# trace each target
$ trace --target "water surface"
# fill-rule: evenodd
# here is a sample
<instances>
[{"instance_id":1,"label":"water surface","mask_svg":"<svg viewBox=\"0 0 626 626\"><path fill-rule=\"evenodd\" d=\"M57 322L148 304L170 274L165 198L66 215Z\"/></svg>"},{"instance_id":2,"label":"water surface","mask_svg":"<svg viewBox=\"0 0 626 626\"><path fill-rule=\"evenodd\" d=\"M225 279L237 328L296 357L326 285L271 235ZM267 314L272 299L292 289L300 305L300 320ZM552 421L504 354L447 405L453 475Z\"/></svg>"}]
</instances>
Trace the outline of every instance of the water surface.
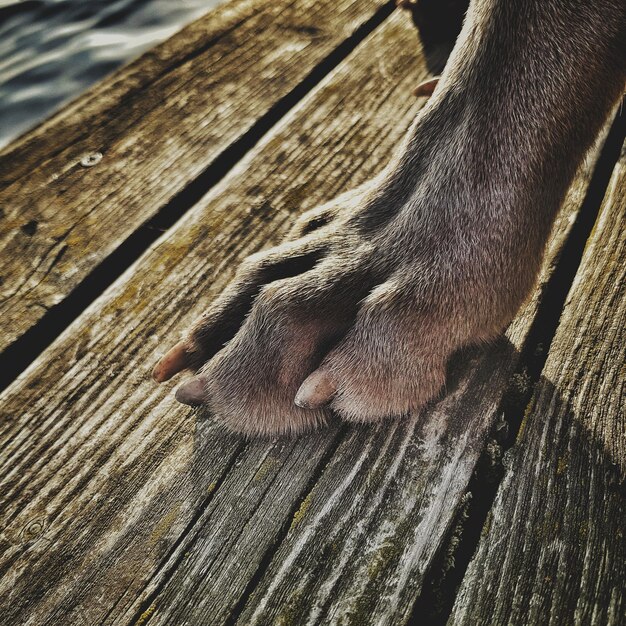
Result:
<instances>
[{"instance_id":1,"label":"water surface","mask_svg":"<svg viewBox=\"0 0 626 626\"><path fill-rule=\"evenodd\" d=\"M217 5L222 0L0 0L0 147L38 123L114 69L170 36L185 25Z\"/></svg>"}]
</instances>

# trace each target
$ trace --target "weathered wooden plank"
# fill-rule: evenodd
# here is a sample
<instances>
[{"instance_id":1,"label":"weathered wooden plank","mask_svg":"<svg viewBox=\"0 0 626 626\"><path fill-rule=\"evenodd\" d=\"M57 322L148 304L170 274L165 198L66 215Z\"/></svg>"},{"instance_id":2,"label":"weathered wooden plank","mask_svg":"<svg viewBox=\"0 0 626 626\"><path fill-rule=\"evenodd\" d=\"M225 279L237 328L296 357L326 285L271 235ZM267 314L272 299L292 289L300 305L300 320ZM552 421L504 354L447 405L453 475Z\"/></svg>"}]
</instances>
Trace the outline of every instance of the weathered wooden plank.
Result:
<instances>
[{"instance_id":1,"label":"weathered wooden plank","mask_svg":"<svg viewBox=\"0 0 626 626\"><path fill-rule=\"evenodd\" d=\"M294 522L269 571L286 562L300 531L307 548L303 571L311 581L311 552L323 550L326 538L312 519L334 520L351 501L334 498L333 480L357 499L357 512L368 509L373 539L384 544L355 565L355 583L338 589L357 589L362 599L355 608L399 621L419 588L420 568L427 563L459 503L507 380L517 349L523 344L543 287L500 344L486 358L476 354L450 380L450 394L421 424L416 418L371 429L347 429L346 439L330 429L294 442L248 445L227 435L175 405L165 390L145 382L160 338L173 336L201 311L198 293L209 299L222 288L240 258L284 234L293 214L371 176L386 160L418 109L407 95L424 67L414 46L414 34L404 18L396 17L376 33L296 110L227 178L74 323L2 397L0 512L0 598L7 623L125 623L141 613L155 622L218 623L243 598L265 558ZM584 193L591 165L583 170L560 216L542 277L547 280ZM281 589L297 608L298 598L282 576L268 592L266 575L246 611L266 610L263 600ZM340 592L333 606L318 605L332 617L359 615ZM344 523L338 535L338 554L350 554L350 541L363 538ZM405 520L389 550L383 529L390 514ZM374 596L394 579L395 604ZM426 513L423 524L403 507L408 501ZM328 460L337 471L327 470L307 500L309 489ZM427 486L417 474L422 467L440 483ZM417 480L398 484L404 470ZM363 590L365 568L374 582ZM429 546L418 543L423 532Z\"/></svg>"},{"instance_id":2,"label":"weathered wooden plank","mask_svg":"<svg viewBox=\"0 0 626 626\"><path fill-rule=\"evenodd\" d=\"M290 520L310 482L335 446L336 433L329 429L282 449L280 442L245 447L243 442L200 420L173 401L170 388L154 386L148 375L162 338L166 343L194 319L225 284L242 258L286 233L295 214L371 177L386 162L420 107L409 94L415 80L427 77L412 28L404 16L399 16L369 40L274 130L217 188L197 205L102 297L93 304L0 398L0 590L1 620L9 624L110 623L123 623L149 607L141 606L167 577L171 568L191 550L198 534L197 518L220 519L213 545L238 547L211 557L213 579L221 572L232 577L225 610L238 600L265 554ZM230 553L241 558L242 568L220 569ZM269 454L279 462L264 463ZM247 540L238 544L238 532Z\"/></svg>"},{"instance_id":3,"label":"weathered wooden plank","mask_svg":"<svg viewBox=\"0 0 626 626\"><path fill-rule=\"evenodd\" d=\"M221 623L227 616L236 617L239 624L400 624L408 622L425 574L465 497L469 480L496 419L544 293L545 288L585 194L595 159L591 157L582 169L558 217L536 294L509 329L505 338L487 352L466 353L448 380L448 395L428 413L374 427L349 428L311 491L300 500L285 536L247 600L240 615L232 616L233 599L228 590L238 587L237 573L250 571L249 559L255 560L260 546L272 545L277 527L276 518L286 512L273 509L269 524L260 514L238 521L239 534L233 541L231 528L222 533L213 514L200 517L194 532L193 549L187 558L177 560L162 588L149 595L152 624ZM393 26L389 23L375 40L380 46ZM234 489L224 500L225 507L232 506L238 495ZM225 546L223 557L215 559L216 544ZM280 489L290 490L289 484L279 484ZM304 482L298 474L298 488Z\"/></svg>"},{"instance_id":4,"label":"weathered wooden plank","mask_svg":"<svg viewBox=\"0 0 626 626\"><path fill-rule=\"evenodd\" d=\"M626 504L626 236L626 145L614 173L567 301L540 380L527 411L502 484L484 530L477 553L469 566L452 614L449 624L528 624L617 625L626 623L626 539L624 535Z\"/></svg>"},{"instance_id":5,"label":"weathered wooden plank","mask_svg":"<svg viewBox=\"0 0 626 626\"><path fill-rule=\"evenodd\" d=\"M385 0L236 0L227 3L101 83L56 116L0 153L0 318L0 351L4 350L77 286L102 260L190 184L323 61L385 4Z\"/></svg>"},{"instance_id":6,"label":"weathered wooden plank","mask_svg":"<svg viewBox=\"0 0 626 626\"><path fill-rule=\"evenodd\" d=\"M448 395L424 416L412 416L409 420L352 433L341 445L303 504L302 512L252 595L239 620L242 625L275 623L402 624L409 620L425 574L464 499L469 480L496 419L543 296L544 289L569 232L573 216L581 204L591 170L592 159L581 170L559 215L542 271L540 283L532 299L509 328L503 341L486 352L469 357L448 382Z\"/></svg>"}]
</instances>

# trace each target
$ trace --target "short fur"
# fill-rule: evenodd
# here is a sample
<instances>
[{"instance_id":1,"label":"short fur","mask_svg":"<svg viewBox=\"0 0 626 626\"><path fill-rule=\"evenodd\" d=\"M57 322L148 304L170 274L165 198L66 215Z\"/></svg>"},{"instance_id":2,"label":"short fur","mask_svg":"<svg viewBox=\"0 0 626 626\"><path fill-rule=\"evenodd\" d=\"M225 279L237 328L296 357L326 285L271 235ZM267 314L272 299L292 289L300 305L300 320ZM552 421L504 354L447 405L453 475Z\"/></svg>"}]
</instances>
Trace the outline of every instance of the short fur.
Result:
<instances>
[{"instance_id":1,"label":"short fur","mask_svg":"<svg viewBox=\"0 0 626 626\"><path fill-rule=\"evenodd\" d=\"M626 4L621 0L473 0L435 93L417 118L398 154L382 175L365 186L303 216L284 245L253 256L240 269L234 281L194 327L176 353L157 366L155 377L162 381L184 367L201 370L197 377L180 388L177 396L184 402L207 406L231 430L256 435L300 432L328 421L332 410L345 420L362 422L406 414L421 407L442 390L448 357L460 347L494 338L507 326L533 287L554 218L579 164L623 90L626 72Z\"/></svg>"}]
</instances>

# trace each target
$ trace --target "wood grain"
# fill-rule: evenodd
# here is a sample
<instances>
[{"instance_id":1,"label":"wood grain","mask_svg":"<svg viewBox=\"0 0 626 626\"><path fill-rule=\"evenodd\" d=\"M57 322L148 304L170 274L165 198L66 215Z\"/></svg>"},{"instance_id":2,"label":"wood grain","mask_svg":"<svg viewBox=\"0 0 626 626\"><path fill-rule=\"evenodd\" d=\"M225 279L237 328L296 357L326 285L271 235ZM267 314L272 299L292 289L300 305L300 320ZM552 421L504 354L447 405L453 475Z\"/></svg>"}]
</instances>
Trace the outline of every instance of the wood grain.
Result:
<instances>
[{"instance_id":1,"label":"wood grain","mask_svg":"<svg viewBox=\"0 0 626 626\"><path fill-rule=\"evenodd\" d=\"M538 308L571 226L573 216L582 202L593 161L593 155L580 171L556 223L535 295L509 328L504 338L487 351L462 354L448 379L446 397L425 414L411 416L410 420L350 432L304 502L303 514L282 543L242 613L238 624L365 624L405 624L411 619L413 606L420 593L423 579L456 514L466 504L468 483L499 414L506 392L519 383L512 378ZM171 584L183 578L183 573L175 572Z\"/></svg>"},{"instance_id":2,"label":"wood grain","mask_svg":"<svg viewBox=\"0 0 626 626\"><path fill-rule=\"evenodd\" d=\"M87 92L71 105L0 153L0 294L0 353L71 292L97 265L191 183L323 61L386 3L382 0L237 0L228 2Z\"/></svg>"},{"instance_id":3,"label":"wood grain","mask_svg":"<svg viewBox=\"0 0 626 626\"><path fill-rule=\"evenodd\" d=\"M623 521L626 517L626 226L626 145L607 191L601 211L567 301L539 383L526 414L503 481L476 554L468 569L449 624L528 624L617 625L626 622L626 540Z\"/></svg>"},{"instance_id":4,"label":"wood grain","mask_svg":"<svg viewBox=\"0 0 626 626\"><path fill-rule=\"evenodd\" d=\"M464 497L468 482L533 321L546 284L585 193L594 159L584 165L558 218L540 282L534 296L503 339L487 353L467 352L451 370L447 396L424 415L372 428L331 428L297 440L246 443L174 403L169 387L155 387L147 376L157 356L224 286L243 257L283 236L297 214L372 176L385 163L419 110L409 91L427 72L406 16L394 15L308 96L224 179L76 320L0 398L0 623L12 624L223 623L227 617L250 623L313 621L318 614L330 620L357 623L365 615L383 623L404 623L424 573Z\"/></svg>"},{"instance_id":5,"label":"wood grain","mask_svg":"<svg viewBox=\"0 0 626 626\"><path fill-rule=\"evenodd\" d=\"M263 508L263 514L245 516L237 522L238 534L214 512L199 517L187 558L171 557L171 568L161 587L144 596L152 624L220 623L237 618L237 624L402 624L408 621L425 574L460 507L464 506L469 480L496 419L541 300L586 189L594 161L591 157L582 169L557 221L536 294L502 339L486 353L477 351L464 353L450 374L447 396L427 413L374 427L346 428L339 436L337 451L328 448L328 459L319 478L312 474L313 488L303 493L287 518L288 506ZM395 27L392 21L371 39L370 50L379 50ZM222 491L225 510L241 497L239 478L230 492ZM244 603L241 614L233 614L233 593L235 589L245 590ZM260 561L258 578L244 588L241 584ZM266 569L262 558L277 540L279 544ZM273 493L292 492L290 483L279 481ZM304 483L298 468L291 478L299 489ZM221 545L222 554L214 556Z\"/></svg>"},{"instance_id":6,"label":"wood grain","mask_svg":"<svg viewBox=\"0 0 626 626\"><path fill-rule=\"evenodd\" d=\"M297 214L372 176L384 165L421 106L409 93L416 79L427 77L412 28L404 16L398 16L353 55L273 131L241 164L78 318L0 398L0 622L10 624L128 623L145 611L144 600L162 585L172 568L191 559L199 519L221 520L213 540L220 558L212 557L212 577L231 575L224 611L237 602L264 556L288 525L299 501L336 445L336 432L329 429L296 442L246 444L176 404L168 387L153 384L148 374L157 357L224 286L244 256L282 237ZM241 567L223 568L224 559L238 557ZM245 535L246 525L261 519L263 524ZM236 542L242 532L248 542Z\"/></svg>"}]
</instances>

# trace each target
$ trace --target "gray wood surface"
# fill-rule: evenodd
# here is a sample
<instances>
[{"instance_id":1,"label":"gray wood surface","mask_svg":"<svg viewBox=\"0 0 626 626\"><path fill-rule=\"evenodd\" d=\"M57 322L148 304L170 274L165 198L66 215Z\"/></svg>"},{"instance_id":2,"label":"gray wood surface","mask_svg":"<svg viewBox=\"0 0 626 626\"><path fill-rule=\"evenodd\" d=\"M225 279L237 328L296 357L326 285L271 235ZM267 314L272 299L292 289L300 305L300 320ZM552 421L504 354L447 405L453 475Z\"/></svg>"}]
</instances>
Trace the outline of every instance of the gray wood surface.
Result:
<instances>
[{"instance_id":1,"label":"gray wood surface","mask_svg":"<svg viewBox=\"0 0 626 626\"><path fill-rule=\"evenodd\" d=\"M240 618L239 624L297 623L370 624L405 624L411 617L414 602L421 589L423 578L456 514L465 503L469 480L496 420L505 394L516 384L511 380L545 289L570 228L572 217L582 200L593 157L582 170L558 218L536 293L507 331L506 336L491 349L463 355L448 380L446 397L426 414L412 416L407 421L382 424L375 428L354 429L347 435L313 489L303 501L301 515L277 551L269 567L255 589ZM169 584L182 580L187 572L177 572Z\"/></svg>"},{"instance_id":2,"label":"gray wood surface","mask_svg":"<svg viewBox=\"0 0 626 626\"><path fill-rule=\"evenodd\" d=\"M362 618L396 624L405 623L425 572L464 498L469 479L495 418L546 286L585 193L594 161L592 157L581 170L557 220L537 291L500 342L487 352L471 351L460 357L452 369L447 396L424 415L367 428L336 426L302 438L248 442L226 433L173 401L171 385L155 386L148 375L157 357L223 287L240 261L250 253L280 239L299 213L374 175L387 160L421 106L409 95L416 81L427 77L414 32L405 15L394 14L287 116L218 184L96 301L0 396L0 624L218 624L239 618L240 624L323 622L363 624Z\"/></svg>"},{"instance_id":3,"label":"gray wood surface","mask_svg":"<svg viewBox=\"0 0 626 626\"><path fill-rule=\"evenodd\" d=\"M0 353L76 287L104 258L183 190L334 51L384 4L384 0L233 0L218 8L93 88L60 113L0 152L0 318Z\"/></svg>"},{"instance_id":4,"label":"gray wood surface","mask_svg":"<svg viewBox=\"0 0 626 626\"><path fill-rule=\"evenodd\" d=\"M280 535L321 464L335 445L336 434L330 429L293 443L275 442L272 460L265 462L270 444L262 442L249 446L197 417L172 399L172 386L156 386L148 376L160 350L167 348L233 274L238 262L250 253L281 238L298 213L372 176L387 160L421 105L409 93L416 79L427 77L413 31L404 16L397 16L377 37L376 47L369 40L288 117L230 175L145 254L143 258L86 311L0 398L0 603L2 624L123 623L132 621L147 596L160 585L193 541L196 523L220 492L218 515L231 521L218 527L221 559L229 558L226 541L235 542L245 566L229 589L228 607L238 600L266 551ZM245 546L235 540L255 510L254 501L269 509L263 528ZM280 499L262 498L275 479L280 489ZM237 478L224 479L231 468ZM251 509L238 508L249 500Z\"/></svg>"},{"instance_id":5,"label":"gray wood surface","mask_svg":"<svg viewBox=\"0 0 626 626\"><path fill-rule=\"evenodd\" d=\"M626 623L626 489L626 181L626 146L608 188L600 213L569 295L540 380L526 413L516 445L511 452L507 472L483 532L479 548L467 572L449 624L479 624L622 625Z\"/></svg>"}]
</instances>

